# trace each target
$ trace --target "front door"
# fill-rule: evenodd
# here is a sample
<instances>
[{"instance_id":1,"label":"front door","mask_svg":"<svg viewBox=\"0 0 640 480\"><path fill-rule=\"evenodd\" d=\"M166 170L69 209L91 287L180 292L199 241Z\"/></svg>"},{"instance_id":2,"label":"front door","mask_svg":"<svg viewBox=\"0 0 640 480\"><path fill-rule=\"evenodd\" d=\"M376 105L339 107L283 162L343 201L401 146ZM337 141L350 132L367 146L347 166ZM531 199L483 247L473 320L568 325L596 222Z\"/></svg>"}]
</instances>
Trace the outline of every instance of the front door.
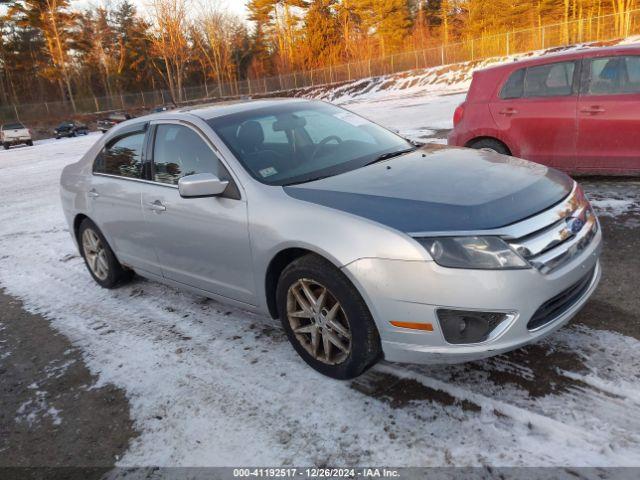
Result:
<instances>
[{"instance_id":1,"label":"front door","mask_svg":"<svg viewBox=\"0 0 640 480\"><path fill-rule=\"evenodd\" d=\"M577 62L569 61L534 66L515 71L508 80L499 97L489 105L492 116L500 129L504 132L517 156L549 166L571 170L576 156L576 139L577 77L576 68Z\"/></svg>"},{"instance_id":2,"label":"front door","mask_svg":"<svg viewBox=\"0 0 640 480\"><path fill-rule=\"evenodd\" d=\"M155 183L152 190L142 195L142 205L145 219L152 237L151 243L161 264L163 275L167 279L248 304L255 305L255 288L249 239L246 200L241 198L235 185L227 170L207 143L196 131L185 125L168 123L155 125L153 145L152 179ZM221 196L200 198L181 198L177 186L180 177L198 173L213 173L222 179L230 181L230 186Z\"/></svg>"},{"instance_id":3,"label":"front door","mask_svg":"<svg viewBox=\"0 0 640 480\"><path fill-rule=\"evenodd\" d=\"M578 107L578 144L579 170L588 173L627 173L640 172L640 56L616 56L587 59L584 62L585 79Z\"/></svg>"}]
</instances>

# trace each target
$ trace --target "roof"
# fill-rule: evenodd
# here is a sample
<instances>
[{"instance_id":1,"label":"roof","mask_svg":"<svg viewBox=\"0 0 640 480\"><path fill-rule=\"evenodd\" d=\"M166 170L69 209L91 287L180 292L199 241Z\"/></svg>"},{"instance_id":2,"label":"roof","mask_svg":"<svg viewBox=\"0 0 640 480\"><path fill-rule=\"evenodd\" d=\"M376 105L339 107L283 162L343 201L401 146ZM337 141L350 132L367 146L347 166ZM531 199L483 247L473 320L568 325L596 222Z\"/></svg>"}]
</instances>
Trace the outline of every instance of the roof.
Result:
<instances>
[{"instance_id":1,"label":"roof","mask_svg":"<svg viewBox=\"0 0 640 480\"><path fill-rule=\"evenodd\" d=\"M280 105L284 103L303 103L310 100L294 98L275 98L276 99L240 100L214 103L183 108L176 110L179 112L193 114L205 120L209 119L252 110L260 108L266 108L273 106Z\"/></svg>"},{"instance_id":2,"label":"roof","mask_svg":"<svg viewBox=\"0 0 640 480\"><path fill-rule=\"evenodd\" d=\"M501 64L484 69L481 71L495 71L503 69L520 68L526 66L538 64L542 64L565 59L568 60L580 58L584 56L602 56L622 54L632 52L636 54L640 54L640 44L631 44L627 45L620 45L605 47L595 47L587 46L563 48L562 50L554 51L542 55L519 59L515 61Z\"/></svg>"}]
</instances>

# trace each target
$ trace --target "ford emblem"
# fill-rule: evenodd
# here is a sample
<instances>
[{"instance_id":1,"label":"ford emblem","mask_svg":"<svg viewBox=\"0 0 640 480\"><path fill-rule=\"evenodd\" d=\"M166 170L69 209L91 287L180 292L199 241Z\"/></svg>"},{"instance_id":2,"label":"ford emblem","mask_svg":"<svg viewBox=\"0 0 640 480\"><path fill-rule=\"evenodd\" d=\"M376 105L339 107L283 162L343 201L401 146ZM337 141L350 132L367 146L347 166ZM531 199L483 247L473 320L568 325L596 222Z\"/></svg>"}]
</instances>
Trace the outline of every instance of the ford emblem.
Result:
<instances>
[{"instance_id":1,"label":"ford emblem","mask_svg":"<svg viewBox=\"0 0 640 480\"><path fill-rule=\"evenodd\" d=\"M576 217L572 217L567 220L567 226L569 230L572 234L576 234L581 230L585 223L582 219Z\"/></svg>"}]
</instances>

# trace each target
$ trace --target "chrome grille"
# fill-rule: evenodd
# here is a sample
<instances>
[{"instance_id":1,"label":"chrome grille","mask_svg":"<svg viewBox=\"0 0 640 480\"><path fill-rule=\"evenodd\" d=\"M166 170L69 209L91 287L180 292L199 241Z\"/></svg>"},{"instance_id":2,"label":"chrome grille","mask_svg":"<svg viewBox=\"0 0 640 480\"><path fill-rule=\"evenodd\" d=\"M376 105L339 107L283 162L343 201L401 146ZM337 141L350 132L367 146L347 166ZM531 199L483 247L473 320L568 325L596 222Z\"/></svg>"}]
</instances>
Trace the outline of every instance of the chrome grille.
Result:
<instances>
[{"instance_id":1,"label":"chrome grille","mask_svg":"<svg viewBox=\"0 0 640 480\"><path fill-rule=\"evenodd\" d=\"M543 273L548 273L558 268L567 262L581 251L591 242L597 231L598 225L596 217L591 208L580 187L575 183L572 193L559 205L536 216L508 228L509 232L501 237L516 251L532 265Z\"/></svg>"}]
</instances>

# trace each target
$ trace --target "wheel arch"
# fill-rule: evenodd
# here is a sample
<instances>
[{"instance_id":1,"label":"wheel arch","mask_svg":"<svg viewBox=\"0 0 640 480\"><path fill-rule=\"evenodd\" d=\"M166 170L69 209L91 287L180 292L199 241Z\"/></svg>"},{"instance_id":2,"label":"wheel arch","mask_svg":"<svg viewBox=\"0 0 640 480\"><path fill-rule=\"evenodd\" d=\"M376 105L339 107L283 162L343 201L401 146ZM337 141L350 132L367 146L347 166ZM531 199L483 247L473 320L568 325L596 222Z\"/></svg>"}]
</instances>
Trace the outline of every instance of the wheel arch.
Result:
<instances>
[{"instance_id":1,"label":"wheel arch","mask_svg":"<svg viewBox=\"0 0 640 480\"><path fill-rule=\"evenodd\" d=\"M299 245L293 245L283 246L271 259L266 269L264 280L264 292L267 308L269 313L272 318L278 318L276 295L277 285L281 274L286 267L294 261L303 256L308 255L314 255L322 259L332 265L346 277L360 294L368 305L366 298L362 293L361 287L340 267L344 265L338 259L333 257L329 253L305 244Z\"/></svg>"},{"instance_id":2,"label":"wheel arch","mask_svg":"<svg viewBox=\"0 0 640 480\"><path fill-rule=\"evenodd\" d=\"M482 135L474 137L466 142L464 146L468 148L472 148L473 144L483 140L489 140L497 142L501 144L506 148L510 155L513 155L513 149L503 140L505 139L498 138L494 136L488 135Z\"/></svg>"},{"instance_id":3,"label":"wheel arch","mask_svg":"<svg viewBox=\"0 0 640 480\"><path fill-rule=\"evenodd\" d=\"M308 254L312 254L320 256L329 262L327 258L307 248L301 247L289 247L281 250L274 256L269 263L266 271L264 283L266 302L269 313L272 318L278 318L278 314L276 298L276 293L278 281L283 270L290 264L297 259Z\"/></svg>"},{"instance_id":4,"label":"wheel arch","mask_svg":"<svg viewBox=\"0 0 640 480\"><path fill-rule=\"evenodd\" d=\"M78 235L80 226L82 222L86 219L92 220L85 214L81 213L79 213L74 217L73 224L73 231L74 237L78 243L79 245L79 240Z\"/></svg>"}]
</instances>

